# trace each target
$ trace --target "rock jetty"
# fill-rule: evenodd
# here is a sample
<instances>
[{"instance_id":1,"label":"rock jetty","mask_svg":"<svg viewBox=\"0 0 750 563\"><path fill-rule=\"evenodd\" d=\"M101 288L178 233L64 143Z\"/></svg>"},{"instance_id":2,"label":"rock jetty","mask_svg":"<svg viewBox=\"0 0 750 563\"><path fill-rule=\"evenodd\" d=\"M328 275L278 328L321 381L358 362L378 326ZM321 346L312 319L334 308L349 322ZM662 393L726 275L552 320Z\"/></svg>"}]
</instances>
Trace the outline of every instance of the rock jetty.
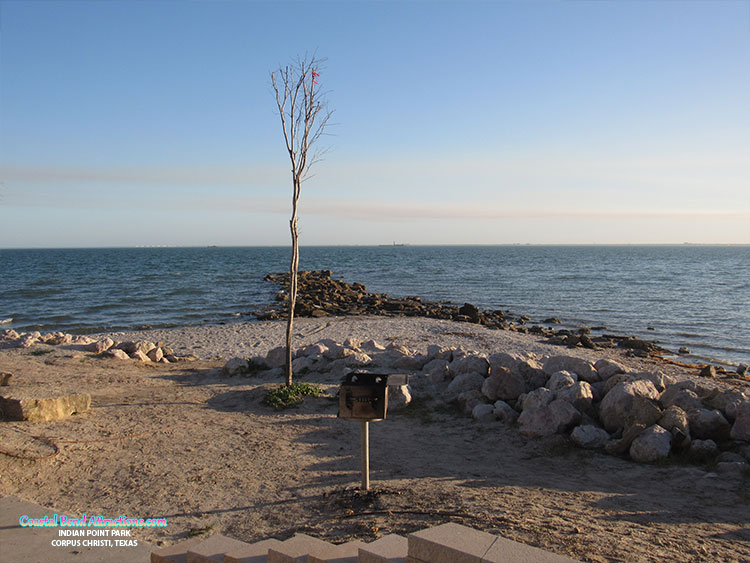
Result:
<instances>
[{"instance_id":1,"label":"rock jetty","mask_svg":"<svg viewBox=\"0 0 750 563\"><path fill-rule=\"evenodd\" d=\"M540 324L531 324L530 317L501 310L482 310L470 303L459 305L447 302L435 302L424 300L417 296L393 297L383 293L369 293L361 282L349 283L333 278L330 270L314 271L299 271L298 276L298 292L294 315L302 317L315 317L359 315L418 316L484 325L490 328L537 335L547 338L549 343L571 348L597 349L618 347L626 350L627 355L642 357L670 355L670 351L653 342L629 336L612 334L592 335L592 329L588 327L573 329L555 329L548 325L561 324L558 318L543 319ZM282 289L277 293L276 303L255 314L259 320L283 319L287 317L289 293L289 273L276 273L267 275L264 279L281 285ZM727 374L720 367L713 372Z\"/></svg>"}]
</instances>

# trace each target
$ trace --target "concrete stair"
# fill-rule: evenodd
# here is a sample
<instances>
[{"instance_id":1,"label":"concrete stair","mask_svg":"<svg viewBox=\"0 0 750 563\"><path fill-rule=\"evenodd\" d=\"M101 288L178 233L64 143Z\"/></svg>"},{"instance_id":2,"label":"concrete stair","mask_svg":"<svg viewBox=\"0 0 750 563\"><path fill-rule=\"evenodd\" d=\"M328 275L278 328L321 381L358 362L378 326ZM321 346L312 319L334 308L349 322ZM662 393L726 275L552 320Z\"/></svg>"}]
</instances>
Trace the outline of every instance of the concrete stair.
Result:
<instances>
[{"instance_id":1,"label":"concrete stair","mask_svg":"<svg viewBox=\"0 0 750 563\"><path fill-rule=\"evenodd\" d=\"M370 543L355 541L337 545L303 534L298 534L284 541L269 539L253 544L249 544L220 535L215 535L208 538L194 538L151 552L151 563L575 563L576 560L454 523L447 523L410 534L407 538L392 534Z\"/></svg>"}]
</instances>

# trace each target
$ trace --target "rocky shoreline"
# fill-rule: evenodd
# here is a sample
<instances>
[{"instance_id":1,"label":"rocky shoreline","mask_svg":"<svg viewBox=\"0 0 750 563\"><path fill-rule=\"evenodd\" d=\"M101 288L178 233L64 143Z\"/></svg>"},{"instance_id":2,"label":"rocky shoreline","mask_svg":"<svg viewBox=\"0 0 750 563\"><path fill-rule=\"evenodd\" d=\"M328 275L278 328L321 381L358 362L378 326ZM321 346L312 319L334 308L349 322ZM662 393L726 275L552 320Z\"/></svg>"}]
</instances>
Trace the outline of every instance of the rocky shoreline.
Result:
<instances>
[{"instance_id":1,"label":"rocky shoreline","mask_svg":"<svg viewBox=\"0 0 750 563\"><path fill-rule=\"evenodd\" d=\"M656 342L640 339L632 336L609 334L593 335L592 330L605 327L583 327L575 329L556 329L551 326L562 324L558 318L548 318L532 325L530 317L501 310L481 310L471 303L465 303L460 306L453 303L426 301L417 296L393 297L383 293L369 293L364 284L358 282L350 283L333 278L330 270L298 272L298 293L295 308L295 316L318 318L333 316L415 316L478 324L489 328L536 335L546 338L548 343L565 347L595 350L605 348L623 348L629 356L645 358L649 357L690 369L700 369L703 376L714 377L718 375L733 376L731 372L720 366L687 364L673 360L668 357L689 352L683 349L675 353L661 346ZM265 276L265 280L283 286L276 296L276 303L265 308L255 315L260 320L273 320L286 319L288 306L289 273L275 273ZM741 376L747 374L748 366L740 365L735 373Z\"/></svg>"}]
</instances>

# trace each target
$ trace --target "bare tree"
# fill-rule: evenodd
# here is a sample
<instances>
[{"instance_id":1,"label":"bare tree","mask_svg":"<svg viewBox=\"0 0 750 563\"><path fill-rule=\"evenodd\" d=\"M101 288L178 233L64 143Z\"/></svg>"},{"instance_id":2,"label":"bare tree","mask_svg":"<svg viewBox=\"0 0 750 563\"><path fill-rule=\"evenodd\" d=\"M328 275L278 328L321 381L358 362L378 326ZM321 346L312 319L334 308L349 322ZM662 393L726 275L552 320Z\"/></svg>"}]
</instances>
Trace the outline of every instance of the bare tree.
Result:
<instances>
[{"instance_id":1,"label":"bare tree","mask_svg":"<svg viewBox=\"0 0 750 563\"><path fill-rule=\"evenodd\" d=\"M293 184L292 211L290 226L292 246L292 256L290 266L289 310L286 337L286 384L291 386L293 378L292 361L292 336L294 316L297 294L297 276L299 261L297 214L302 182L309 177L310 168L319 160L325 151L317 149L309 155L309 150L321 137L332 114L326 107L324 96L319 93L317 79L322 61L313 56L309 58L299 58L292 64L282 67L271 73L271 77L287 150L290 158Z\"/></svg>"}]
</instances>

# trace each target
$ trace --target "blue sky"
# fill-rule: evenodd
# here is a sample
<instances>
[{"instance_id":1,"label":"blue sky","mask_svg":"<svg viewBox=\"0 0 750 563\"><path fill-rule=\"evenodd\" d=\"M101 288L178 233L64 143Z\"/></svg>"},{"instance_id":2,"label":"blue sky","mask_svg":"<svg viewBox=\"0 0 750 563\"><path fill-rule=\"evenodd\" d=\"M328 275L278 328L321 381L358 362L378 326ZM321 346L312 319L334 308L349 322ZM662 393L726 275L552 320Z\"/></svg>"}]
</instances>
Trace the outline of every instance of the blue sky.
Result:
<instances>
[{"instance_id":1,"label":"blue sky","mask_svg":"<svg viewBox=\"0 0 750 563\"><path fill-rule=\"evenodd\" d=\"M292 180L268 73L300 54L315 52L328 60L319 80L335 113L324 144L332 149L303 186L300 217L301 244L379 244L394 241L415 244L598 243L750 243L750 2L742 1L315 2L51 1L0 1L0 247L183 245L287 245Z\"/></svg>"}]
</instances>

